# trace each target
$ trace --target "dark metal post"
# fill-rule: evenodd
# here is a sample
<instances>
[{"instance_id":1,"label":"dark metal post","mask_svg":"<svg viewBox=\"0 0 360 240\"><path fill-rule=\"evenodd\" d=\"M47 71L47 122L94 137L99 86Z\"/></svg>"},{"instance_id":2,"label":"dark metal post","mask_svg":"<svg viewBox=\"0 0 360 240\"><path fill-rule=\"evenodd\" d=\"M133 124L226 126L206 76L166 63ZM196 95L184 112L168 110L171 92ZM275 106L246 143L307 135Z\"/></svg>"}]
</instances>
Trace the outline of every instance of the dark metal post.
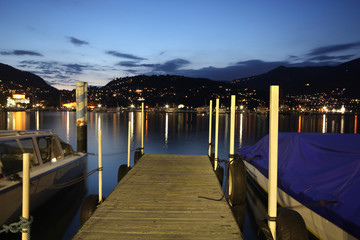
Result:
<instances>
[{"instance_id":1,"label":"dark metal post","mask_svg":"<svg viewBox=\"0 0 360 240\"><path fill-rule=\"evenodd\" d=\"M76 114L77 136L77 151L82 152L87 152L87 92L88 84L85 82L76 82Z\"/></svg>"}]
</instances>

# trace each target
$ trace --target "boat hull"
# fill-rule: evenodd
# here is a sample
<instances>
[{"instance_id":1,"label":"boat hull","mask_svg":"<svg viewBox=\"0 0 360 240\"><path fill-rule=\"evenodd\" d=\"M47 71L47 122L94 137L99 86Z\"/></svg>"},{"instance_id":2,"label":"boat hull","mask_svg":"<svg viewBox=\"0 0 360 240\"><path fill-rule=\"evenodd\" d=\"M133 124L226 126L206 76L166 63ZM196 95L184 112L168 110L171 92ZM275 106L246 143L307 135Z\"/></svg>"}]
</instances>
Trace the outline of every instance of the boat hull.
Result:
<instances>
[{"instance_id":1,"label":"boat hull","mask_svg":"<svg viewBox=\"0 0 360 240\"><path fill-rule=\"evenodd\" d=\"M358 239L353 236L342 229L305 206L289 195L280 188L278 188L277 198L278 200L278 204L283 207L289 208L296 211L301 215L304 220L308 230L315 238L324 239L335 239L333 240L342 239L347 240ZM259 188L263 190L266 195L268 192L268 179L255 167L248 162L244 161L247 169L247 174L253 183L257 184L256 188L259 189ZM255 201L249 204L250 207L253 206L253 212L258 216L254 216L261 222L261 219L266 219L266 214L264 217L264 213L266 213L266 203L252 197ZM253 187L250 194L253 196L254 187Z\"/></svg>"},{"instance_id":2,"label":"boat hull","mask_svg":"<svg viewBox=\"0 0 360 240\"><path fill-rule=\"evenodd\" d=\"M66 189L66 183L72 180L80 177L84 175L86 171L87 155L85 154L76 155L70 156L56 163L50 163L42 169L31 171L30 176L30 210L32 211L37 208L61 190ZM5 187L0 190L0 203L1 201L0 210L0 225L7 224L17 221L21 215L22 199L22 184L19 180Z\"/></svg>"}]
</instances>

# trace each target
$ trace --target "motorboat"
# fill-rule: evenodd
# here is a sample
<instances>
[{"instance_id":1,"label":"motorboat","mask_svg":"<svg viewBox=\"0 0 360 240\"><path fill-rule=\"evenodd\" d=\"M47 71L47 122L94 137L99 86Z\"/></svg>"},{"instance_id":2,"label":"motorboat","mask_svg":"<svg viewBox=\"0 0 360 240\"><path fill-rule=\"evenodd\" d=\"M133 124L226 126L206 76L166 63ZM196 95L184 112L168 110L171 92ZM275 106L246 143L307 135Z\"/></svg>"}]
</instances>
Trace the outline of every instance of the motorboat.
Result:
<instances>
[{"instance_id":1,"label":"motorboat","mask_svg":"<svg viewBox=\"0 0 360 240\"><path fill-rule=\"evenodd\" d=\"M317 238L322 239L360 239L360 135L356 134L302 133L278 133L278 186L277 197L279 206L297 211L302 217L310 233ZM242 147L239 152L243 159L247 170L248 183L255 183L255 191L261 190L267 199L268 185L269 136L267 135L254 145ZM254 187L250 187L249 191L254 192ZM253 197L248 200L260 201Z\"/></svg>"},{"instance_id":2,"label":"motorboat","mask_svg":"<svg viewBox=\"0 0 360 240\"><path fill-rule=\"evenodd\" d=\"M29 153L30 159L30 209L31 211L37 208L53 196L59 191L71 185L71 183L84 176L86 170L87 154L85 153L74 152L71 146L60 139L56 134L51 131L0 131L0 221L0 225L18 221L21 214L22 200L22 181L23 153Z\"/></svg>"}]
</instances>

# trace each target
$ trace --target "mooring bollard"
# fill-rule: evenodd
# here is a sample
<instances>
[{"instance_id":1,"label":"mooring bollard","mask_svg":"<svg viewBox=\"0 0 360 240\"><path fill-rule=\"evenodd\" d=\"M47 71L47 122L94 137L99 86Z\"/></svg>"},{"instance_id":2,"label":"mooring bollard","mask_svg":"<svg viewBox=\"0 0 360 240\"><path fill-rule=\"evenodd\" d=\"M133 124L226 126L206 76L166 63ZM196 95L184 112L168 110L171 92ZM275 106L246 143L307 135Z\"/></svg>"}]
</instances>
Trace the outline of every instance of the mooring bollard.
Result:
<instances>
[{"instance_id":1,"label":"mooring bollard","mask_svg":"<svg viewBox=\"0 0 360 240\"><path fill-rule=\"evenodd\" d=\"M212 100L210 100L209 109L209 145L208 154L209 158L211 158L212 148L211 143L212 145Z\"/></svg>"},{"instance_id":2,"label":"mooring bollard","mask_svg":"<svg viewBox=\"0 0 360 240\"><path fill-rule=\"evenodd\" d=\"M131 149L130 151L131 147L131 120L129 117L128 126L128 148L127 163L127 167L130 168L130 153Z\"/></svg>"},{"instance_id":3,"label":"mooring bollard","mask_svg":"<svg viewBox=\"0 0 360 240\"><path fill-rule=\"evenodd\" d=\"M28 153L24 153L23 156L23 191L22 200L23 204L22 209L22 217L25 219L29 220L30 216L30 154ZM22 240L27 240L29 236L30 227L27 229L22 229Z\"/></svg>"},{"instance_id":4,"label":"mooring bollard","mask_svg":"<svg viewBox=\"0 0 360 240\"><path fill-rule=\"evenodd\" d=\"M144 111L144 102L142 102L141 107L142 108L141 111L141 153L143 156L144 152L144 150L143 152L144 148L144 116L145 118Z\"/></svg>"},{"instance_id":5,"label":"mooring bollard","mask_svg":"<svg viewBox=\"0 0 360 240\"><path fill-rule=\"evenodd\" d=\"M102 198L103 192L102 194L103 190L102 186L103 184L103 174L102 157L102 136L101 119L99 115L98 132L98 159L99 177L99 203L102 203L103 201L103 196Z\"/></svg>"},{"instance_id":6,"label":"mooring bollard","mask_svg":"<svg viewBox=\"0 0 360 240\"><path fill-rule=\"evenodd\" d=\"M270 109L269 132L269 178L268 187L269 191L268 204L268 214L269 218L268 221L268 225L272 233L274 240L276 240L276 228L277 206L277 180L278 158L278 119L279 97L279 86L270 86Z\"/></svg>"},{"instance_id":7,"label":"mooring bollard","mask_svg":"<svg viewBox=\"0 0 360 240\"><path fill-rule=\"evenodd\" d=\"M218 140L219 124L219 99L220 98L216 99L216 108L215 125L215 153L214 170L216 171L218 163Z\"/></svg>"},{"instance_id":8,"label":"mooring bollard","mask_svg":"<svg viewBox=\"0 0 360 240\"><path fill-rule=\"evenodd\" d=\"M233 95L231 97L231 104L230 121L230 150L229 155L230 153L229 161L231 165L233 160L234 159L233 154L234 156L234 151L235 133L235 111L236 101L236 97L237 96Z\"/></svg>"},{"instance_id":9,"label":"mooring bollard","mask_svg":"<svg viewBox=\"0 0 360 240\"><path fill-rule=\"evenodd\" d=\"M88 84L85 82L76 82L76 115L77 137L77 151L82 152L87 152L87 90Z\"/></svg>"}]
</instances>

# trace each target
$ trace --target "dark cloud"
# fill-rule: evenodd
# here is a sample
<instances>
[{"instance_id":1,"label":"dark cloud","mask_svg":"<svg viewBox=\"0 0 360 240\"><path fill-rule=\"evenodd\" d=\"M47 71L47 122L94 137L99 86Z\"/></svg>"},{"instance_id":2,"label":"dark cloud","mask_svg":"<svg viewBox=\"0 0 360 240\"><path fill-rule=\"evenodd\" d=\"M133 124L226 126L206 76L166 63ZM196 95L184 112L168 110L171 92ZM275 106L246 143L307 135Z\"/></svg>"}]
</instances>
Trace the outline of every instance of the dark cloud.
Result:
<instances>
[{"instance_id":1,"label":"dark cloud","mask_svg":"<svg viewBox=\"0 0 360 240\"><path fill-rule=\"evenodd\" d=\"M70 74L79 74L84 70L82 69L87 67L88 66L76 64L65 64L63 65L65 68L65 73Z\"/></svg>"},{"instance_id":2,"label":"dark cloud","mask_svg":"<svg viewBox=\"0 0 360 240\"><path fill-rule=\"evenodd\" d=\"M353 59L356 56L353 54L349 55L335 56L330 56L324 55L316 56L312 58L308 59L311 61L336 61L336 62L340 61L344 61Z\"/></svg>"},{"instance_id":3,"label":"dark cloud","mask_svg":"<svg viewBox=\"0 0 360 240\"><path fill-rule=\"evenodd\" d=\"M70 42L76 46L88 45L89 43L86 41L81 40L74 37L67 37Z\"/></svg>"},{"instance_id":4,"label":"dark cloud","mask_svg":"<svg viewBox=\"0 0 360 240\"><path fill-rule=\"evenodd\" d=\"M126 67L147 67L151 68L161 65L159 64L138 64L138 62L134 61L122 61L115 65Z\"/></svg>"},{"instance_id":5,"label":"dark cloud","mask_svg":"<svg viewBox=\"0 0 360 240\"><path fill-rule=\"evenodd\" d=\"M127 72L131 74L136 75L140 73L136 70L131 69L128 69L124 71Z\"/></svg>"},{"instance_id":6,"label":"dark cloud","mask_svg":"<svg viewBox=\"0 0 360 240\"><path fill-rule=\"evenodd\" d=\"M137 63L139 62L131 61L122 61L117 64L115 65L126 67L139 67L141 66Z\"/></svg>"},{"instance_id":7,"label":"dark cloud","mask_svg":"<svg viewBox=\"0 0 360 240\"><path fill-rule=\"evenodd\" d=\"M25 60L20 62L20 67L24 68L35 69L35 71L31 71L35 74L47 74L45 75L55 74L59 73L61 70L58 63L54 61L41 61L29 60Z\"/></svg>"},{"instance_id":8,"label":"dark cloud","mask_svg":"<svg viewBox=\"0 0 360 240\"><path fill-rule=\"evenodd\" d=\"M166 62L162 64L158 64L154 65L154 71L163 71L165 72L178 70L178 69L183 67L191 63L190 61L183 59L177 58L179 59L174 59Z\"/></svg>"},{"instance_id":9,"label":"dark cloud","mask_svg":"<svg viewBox=\"0 0 360 240\"><path fill-rule=\"evenodd\" d=\"M20 56L24 55L33 56L43 56L43 55L39 53L34 51L18 50L13 50L15 51L7 52L0 52L1 55L13 55Z\"/></svg>"},{"instance_id":10,"label":"dark cloud","mask_svg":"<svg viewBox=\"0 0 360 240\"><path fill-rule=\"evenodd\" d=\"M106 51L107 54L117 57L122 58L134 60L146 60L148 59L140 57L130 54L122 53L115 51Z\"/></svg>"},{"instance_id":11,"label":"dark cloud","mask_svg":"<svg viewBox=\"0 0 360 240\"><path fill-rule=\"evenodd\" d=\"M63 64L58 62L52 61L46 62L48 61L46 61L24 60L26 61L21 61L19 67L24 68L30 69L31 72L44 78L49 79L61 79L61 80L70 78L71 75L80 74L82 73L84 69L88 69L89 66L76 64Z\"/></svg>"},{"instance_id":12,"label":"dark cloud","mask_svg":"<svg viewBox=\"0 0 360 240\"><path fill-rule=\"evenodd\" d=\"M324 46L322 47L316 48L310 51L311 52L307 55L310 56L322 55L326 54L331 53L348 50L359 47L360 46L360 42L352 42L354 43L341 44Z\"/></svg>"}]
</instances>

